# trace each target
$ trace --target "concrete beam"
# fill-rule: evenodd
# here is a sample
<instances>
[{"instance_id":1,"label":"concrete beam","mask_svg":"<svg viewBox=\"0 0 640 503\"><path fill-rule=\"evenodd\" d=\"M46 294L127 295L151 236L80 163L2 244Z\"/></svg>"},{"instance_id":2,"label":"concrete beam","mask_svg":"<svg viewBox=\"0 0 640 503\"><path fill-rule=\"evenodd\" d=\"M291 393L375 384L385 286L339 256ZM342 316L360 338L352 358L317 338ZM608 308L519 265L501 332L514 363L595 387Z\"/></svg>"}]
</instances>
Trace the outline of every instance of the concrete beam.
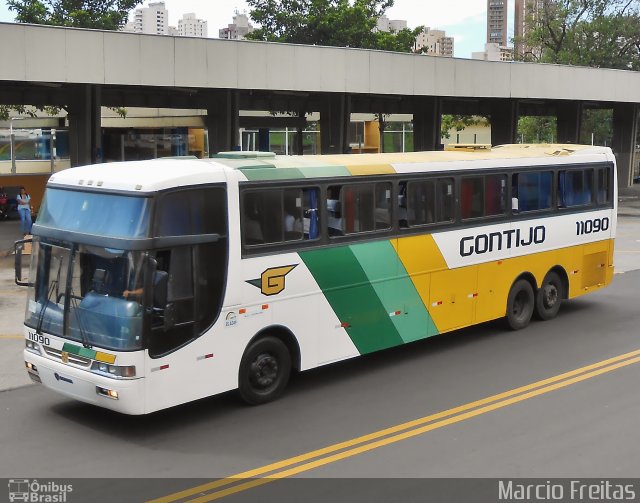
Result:
<instances>
[{"instance_id":1,"label":"concrete beam","mask_svg":"<svg viewBox=\"0 0 640 503\"><path fill-rule=\"evenodd\" d=\"M577 144L580 140L580 135L582 115L582 103L577 101L562 101L556 103L557 131L557 141L560 143L572 143Z\"/></svg>"},{"instance_id":2,"label":"concrete beam","mask_svg":"<svg viewBox=\"0 0 640 503\"><path fill-rule=\"evenodd\" d=\"M627 187L633 185L633 163L638 127L639 115L640 109L637 104L616 104L613 108L613 130L612 149L616 157L618 176L618 187Z\"/></svg>"},{"instance_id":3,"label":"concrete beam","mask_svg":"<svg viewBox=\"0 0 640 503\"><path fill-rule=\"evenodd\" d=\"M85 84L77 86L68 106L69 134L71 167L95 163L102 161L101 121L101 91L98 85Z\"/></svg>"},{"instance_id":4,"label":"concrete beam","mask_svg":"<svg viewBox=\"0 0 640 503\"><path fill-rule=\"evenodd\" d=\"M515 143L517 131L518 107L518 100L506 99L489 100L490 111L491 131L491 141L492 145L508 144Z\"/></svg>"},{"instance_id":5,"label":"concrete beam","mask_svg":"<svg viewBox=\"0 0 640 503\"><path fill-rule=\"evenodd\" d=\"M349 152L347 137L351 111L350 96L342 94L335 94L325 95L320 108L320 132L321 154L337 154Z\"/></svg>"},{"instance_id":6,"label":"concrete beam","mask_svg":"<svg viewBox=\"0 0 640 503\"><path fill-rule=\"evenodd\" d=\"M441 142L441 108L442 102L440 98L436 97L423 97L415 99L415 104L413 112L414 136L414 150L418 151L439 150Z\"/></svg>"},{"instance_id":7,"label":"concrete beam","mask_svg":"<svg viewBox=\"0 0 640 503\"><path fill-rule=\"evenodd\" d=\"M239 117L238 94L237 90L226 90L225 92L213 94L208 101L207 112L205 123L208 130L209 146L209 154L212 155L221 151L229 151L239 147Z\"/></svg>"}]
</instances>

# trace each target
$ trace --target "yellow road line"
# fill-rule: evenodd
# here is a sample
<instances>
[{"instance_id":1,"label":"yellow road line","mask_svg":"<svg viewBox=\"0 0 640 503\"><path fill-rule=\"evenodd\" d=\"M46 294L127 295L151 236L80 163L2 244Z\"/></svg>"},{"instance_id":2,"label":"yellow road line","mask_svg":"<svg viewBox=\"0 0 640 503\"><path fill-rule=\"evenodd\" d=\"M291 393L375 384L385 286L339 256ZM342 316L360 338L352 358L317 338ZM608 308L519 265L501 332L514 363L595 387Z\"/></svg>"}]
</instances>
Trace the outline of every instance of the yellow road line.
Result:
<instances>
[{"instance_id":1,"label":"yellow road line","mask_svg":"<svg viewBox=\"0 0 640 503\"><path fill-rule=\"evenodd\" d=\"M476 401L346 441L277 462L153 500L149 503L170 503L275 471L266 478L253 480L191 500L195 502L209 501L265 484L272 481L290 476L408 438L519 402L634 363L640 362L640 350L631 352L583 367L549 378ZM320 457L320 459L283 471L278 470Z\"/></svg>"}]
</instances>

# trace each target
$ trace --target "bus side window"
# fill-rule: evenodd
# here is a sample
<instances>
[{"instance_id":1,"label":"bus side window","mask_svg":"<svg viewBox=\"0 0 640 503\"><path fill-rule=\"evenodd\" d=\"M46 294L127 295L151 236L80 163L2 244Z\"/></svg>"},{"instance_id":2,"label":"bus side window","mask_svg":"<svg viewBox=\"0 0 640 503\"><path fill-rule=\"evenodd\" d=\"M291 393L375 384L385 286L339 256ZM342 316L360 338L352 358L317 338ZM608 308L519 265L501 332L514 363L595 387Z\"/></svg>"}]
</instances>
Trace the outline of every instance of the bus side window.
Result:
<instances>
[{"instance_id":1,"label":"bus side window","mask_svg":"<svg viewBox=\"0 0 640 503\"><path fill-rule=\"evenodd\" d=\"M436 208L436 220L439 222L445 222L452 221L454 217L454 200L453 179L439 179L437 183L437 190L436 197L437 195Z\"/></svg>"},{"instance_id":2,"label":"bus side window","mask_svg":"<svg viewBox=\"0 0 640 503\"><path fill-rule=\"evenodd\" d=\"M462 179L461 190L461 215L462 219L469 219L483 216L484 204L483 177L467 177Z\"/></svg>"},{"instance_id":3,"label":"bus side window","mask_svg":"<svg viewBox=\"0 0 640 503\"><path fill-rule=\"evenodd\" d=\"M506 207L506 175L486 175L484 180L485 186L485 201L484 216L491 216L504 214Z\"/></svg>"},{"instance_id":4,"label":"bus side window","mask_svg":"<svg viewBox=\"0 0 640 503\"><path fill-rule=\"evenodd\" d=\"M558 177L558 205L561 207L568 207L586 205L591 204L593 199L593 169L583 169L579 170L560 171Z\"/></svg>"},{"instance_id":5,"label":"bus side window","mask_svg":"<svg viewBox=\"0 0 640 503\"><path fill-rule=\"evenodd\" d=\"M597 204L606 204L611 202L611 168L599 168L597 171Z\"/></svg>"}]
</instances>

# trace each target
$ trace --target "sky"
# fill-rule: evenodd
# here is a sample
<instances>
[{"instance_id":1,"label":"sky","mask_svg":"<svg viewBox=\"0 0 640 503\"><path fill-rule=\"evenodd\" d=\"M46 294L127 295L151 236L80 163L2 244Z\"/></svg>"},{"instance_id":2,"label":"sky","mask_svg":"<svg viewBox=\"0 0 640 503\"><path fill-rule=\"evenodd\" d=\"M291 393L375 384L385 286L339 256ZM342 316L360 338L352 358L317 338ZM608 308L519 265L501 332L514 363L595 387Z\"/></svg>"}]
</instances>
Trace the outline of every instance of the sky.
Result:
<instances>
[{"instance_id":1,"label":"sky","mask_svg":"<svg viewBox=\"0 0 640 503\"><path fill-rule=\"evenodd\" d=\"M411 28L421 25L446 31L447 36L454 36L454 56L460 58L470 58L472 52L483 51L486 38L486 0L395 0L395 5L386 12L389 19L405 19ZM233 13L237 10L241 12L249 10L244 0L165 0L166 7L169 12L169 24L175 26L184 13L194 12L197 17L208 21L209 37L216 38L219 29L232 22ZM4 0L0 0L0 22L13 22L14 18L13 13L9 11ZM513 2L509 1L509 28L513 26ZM144 0L144 6L148 5L149 0ZM514 34L509 33L509 38Z\"/></svg>"}]
</instances>

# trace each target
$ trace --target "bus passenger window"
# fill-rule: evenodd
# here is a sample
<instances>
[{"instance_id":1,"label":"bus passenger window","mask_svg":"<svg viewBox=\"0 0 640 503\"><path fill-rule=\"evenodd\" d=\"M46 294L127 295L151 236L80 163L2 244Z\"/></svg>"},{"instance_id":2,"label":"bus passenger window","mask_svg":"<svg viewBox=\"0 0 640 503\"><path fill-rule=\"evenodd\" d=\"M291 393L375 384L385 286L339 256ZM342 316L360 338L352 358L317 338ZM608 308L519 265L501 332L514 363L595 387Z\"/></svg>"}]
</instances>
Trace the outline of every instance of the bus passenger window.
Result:
<instances>
[{"instance_id":1,"label":"bus passenger window","mask_svg":"<svg viewBox=\"0 0 640 503\"><path fill-rule=\"evenodd\" d=\"M360 184L346 184L342 186L332 186L328 188L327 195L328 225L329 235L332 236L389 229L391 225L390 211L391 189L391 183L364 183Z\"/></svg>"},{"instance_id":2,"label":"bus passenger window","mask_svg":"<svg viewBox=\"0 0 640 503\"><path fill-rule=\"evenodd\" d=\"M437 183L437 189L436 216L437 222L448 222L453 220L454 216L454 202L453 179L439 179Z\"/></svg>"},{"instance_id":3,"label":"bus passenger window","mask_svg":"<svg viewBox=\"0 0 640 503\"><path fill-rule=\"evenodd\" d=\"M483 177L468 177L462 179L461 190L461 215L462 219L466 219L475 218L483 216L484 204Z\"/></svg>"},{"instance_id":4,"label":"bus passenger window","mask_svg":"<svg viewBox=\"0 0 640 503\"><path fill-rule=\"evenodd\" d=\"M409 226L414 226L434 223L435 219L435 181L412 181L407 183L407 221Z\"/></svg>"},{"instance_id":5,"label":"bus passenger window","mask_svg":"<svg viewBox=\"0 0 640 503\"><path fill-rule=\"evenodd\" d=\"M552 172L527 172L517 173L513 175L512 184L512 194L517 202L517 206L512 202L512 208L520 212L534 211L551 208L552 202L551 198L552 188Z\"/></svg>"},{"instance_id":6,"label":"bus passenger window","mask_svg":"<svg viewBox=\"0 0 640 503\"><path fill-rule=\"evenodd\" d=\"M592 204L593 178L593 169L584 169L582 170L561 171L558 175L558 205L561 207L569 207L587 205Z\"/></svg>"},{"instance_id":7,"label":"bus passenger window","mask_svg":"<svg viewBox=\"0 0 640 503\"><path fill-rule=\"evenodd\" d=\"M611 202L611 168L600 168L597 172L597 179L598 183L597 194L597 204L606 204Z\"/></svg>"},{"instance_id":8,"label":"bus passenger window","mask_svg":"<svg viewBox=\"0 0 640 503\"><path fill-rule=\"evenodd\" d=\"M491 216L504 214L506 209L506 175L486 175L484 180L485 186L485 201L484 216Z\"/></svg>"}]
</instances>

